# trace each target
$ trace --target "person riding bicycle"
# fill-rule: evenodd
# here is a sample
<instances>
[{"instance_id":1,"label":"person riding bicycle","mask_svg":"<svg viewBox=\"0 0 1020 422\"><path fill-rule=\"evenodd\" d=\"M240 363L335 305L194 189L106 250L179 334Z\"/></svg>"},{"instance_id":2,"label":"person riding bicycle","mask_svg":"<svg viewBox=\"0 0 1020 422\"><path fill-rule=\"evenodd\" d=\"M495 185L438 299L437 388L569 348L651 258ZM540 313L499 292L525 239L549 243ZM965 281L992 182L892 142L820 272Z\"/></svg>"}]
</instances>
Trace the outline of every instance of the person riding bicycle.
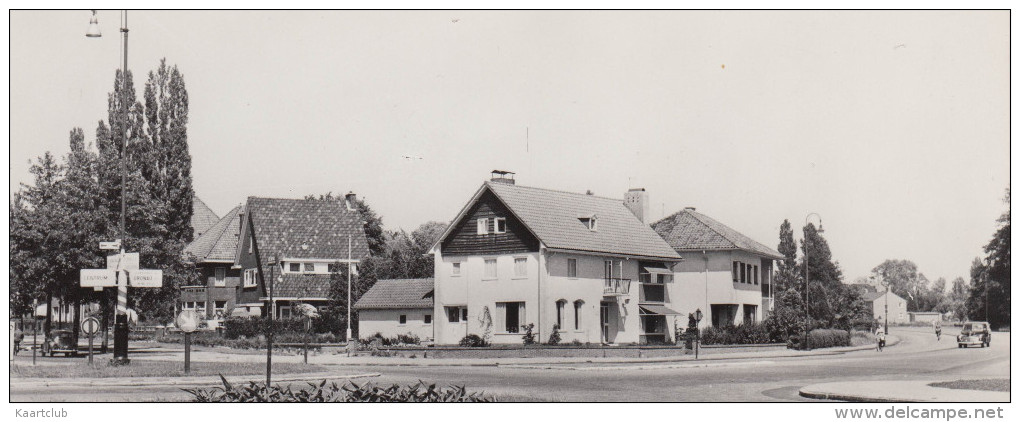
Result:
<instances>
[{"instance_id":1,"label":"person riding bicycle","mask_svg":"<svg viewBox=\"0 0 1020 422\"><path fill-rule=\"evenodd\" d=\"M886 336L884 331L882 327L880 327L876 330L877 344L877 350L881 352L886 344Z\"/></svg>"},{"instance_id":2,"label":"person riding bicycle","mask_svg":"<svg viewBox=\"0 0 1020 422\"><path fill-rule=\"evenodd\" d=\"M942 329L940 320L936 320L932 322L934 323L933 324L937 339L937 341L940 341Z\"/></svg>"}]
</instances>

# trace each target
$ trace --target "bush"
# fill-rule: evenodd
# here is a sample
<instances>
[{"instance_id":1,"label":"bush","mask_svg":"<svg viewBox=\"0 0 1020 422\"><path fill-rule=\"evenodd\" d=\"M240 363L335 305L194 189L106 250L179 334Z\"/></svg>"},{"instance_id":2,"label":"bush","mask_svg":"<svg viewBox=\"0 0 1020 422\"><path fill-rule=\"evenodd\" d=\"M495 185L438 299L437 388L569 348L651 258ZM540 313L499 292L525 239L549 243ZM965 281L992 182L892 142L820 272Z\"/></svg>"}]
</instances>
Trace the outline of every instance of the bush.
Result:
<instances>
[{"instance_id":1,"label":"bush","mask_svg":"<svg viewBox=\"0 0 1020 422\"><path fill-rule=\"evenodd\" d=\"M194 402L289 402L296 403L319 402L405 402L428 403L477 402L494 402L495 398L479 393L467 393L466 387L460 386L441 387L421 381L417 384L408 386L394 385L387 387L378 387L370 383L361 385L350 382L342 385L324 380L319 383L307 383L311 388L292 390L289 385L285 388L278 385L268 387L265 383L252 381L245 385L232 385L221 374L222 386L208 388L183 389L192 396Z\"/></svg>"},{"instance_id":2,"label":"bush","mask_svg":"<svg viewBox=\"0 0 1020 422\"><path fill-rule=\"evenodd\" d=\"M856 330L851 332L850 343L851 346L872 345L877 344L877 337L870 331L858 331Z\"/></svg>"},{"instance_id":3,"label":"bush","mask_svg":"<svg viewBox=\"0 0 1020 422\"><path fill-rule=\"evenodd\" d=\"M521 328L525 332L522 336L523 344L526 345L532 345L536 343L536 337L533 331L534 329L534 324L532 323L526 325L522 325Z\"/></svg>"},{"instance_id":4,"label":"bush","mask_svg":"<svg viewBox=\"0 0 1020 422\"><path fill-rule=\"evenodd\" d=\"M559 331L559 325L554 323L553 327L552 334L551 332L547 345L558 345L561 341L561 337Z\"/></svg>"},{"instance_id":5,"label":"bush","mask_svg":"<svg viewBox=\"0 0 1020 422\"><path fill-rule=\"evenodd\" d=\"M809 334L809 345L812 349L819 348L850 346L851 344L851 337L849 332L844 330L828 329L814 329Z\"/></svg>"},{"instance_id":6,"label":"bush","mask_svg":"<svg viewBox=\"0 0 1020 422\"><path fill-rule=\"evenodd\" d=\"M484 339L477 335L473 334L469 334L464 337L460 340L459 345L463 347L485 347L489 345Z\"/></svg>"},{"instance_id":7,"label":"bush","mask_svg":"<svg viewBox=\"0 0 1020 422\"><path fill-rule=\"evenodd\" d=\"M771 335L765 323L748 323L739 325L730 325L722 327L707 327L702 330L701 337L702 343L706 345L723 345L746 344L767 344L776 342Z\"/></svg>"}]
</instances>

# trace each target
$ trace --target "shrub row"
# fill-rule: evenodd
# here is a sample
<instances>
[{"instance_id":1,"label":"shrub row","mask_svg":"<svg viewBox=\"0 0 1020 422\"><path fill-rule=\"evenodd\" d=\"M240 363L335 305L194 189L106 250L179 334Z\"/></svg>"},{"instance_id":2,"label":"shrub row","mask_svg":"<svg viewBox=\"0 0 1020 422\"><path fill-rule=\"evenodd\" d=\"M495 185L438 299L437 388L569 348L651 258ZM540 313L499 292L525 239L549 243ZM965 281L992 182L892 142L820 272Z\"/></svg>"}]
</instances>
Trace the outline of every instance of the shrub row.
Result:
<instances>
[{"instance_id":1,"label":"shrub row","mask_svg":"<svg viewBox=\"0 0 1020 422\"><path fill-rule=\"evenodd\" d=\"M701 338L702 344L709 345L754 344L767 344L785 341L777 336L777 332L770 330L766 323L747 323L739 325L730 325L722 327L706 327L701 330Z\"/></svg>"},{"instance_id":2,"label":"shrub row","mask_svg":"<svg viewBox=\"0 0 1020 422\"><path fill-rule=\"evenodd\" d=\"M232 317L223 320L223 334L226 339L250 338L268 334L269 321L267 318L255 317ZM282 334L302 334L306 332L306 320L301 318L273 319L273 332L277 339ZM342 333L346 330L337 331L332 328L333 321L328 318L314 318L312 322L311 332L319 334L330 334L343 340L344 335L335 333Z\"/></svg>"},{"instance_id":3,"label":"shrub row","mask_svg":"<svg viewBox=\"0 0 1020 422\"><path fill-rule=\"evenodd\" d=\"M464 386L438 387L434 384L427 384L422 381L415 385L403 386L395 384L389 387L374 386L370 383L360 385L350 382L340 385L334 382L327 384L327 379L319 383L308 383L309 388L305 389L292 390L290 386L282 387L278 385L268 386L264 383L252 381L245 385L232 385L221 374L222 386L207 389L199 388L183 390L191 394L194 402L377 402L451 403L466 402L494 402L495 398L479 393L468 393Z\"/></svg>"},{"instance_id":4,"label":"shrub row","mask_svg":"<svg viewBox=\"0 0 1020 422\"><path fill-rule=\"evenodd\" d=\"M369 337L358 339L361 344L365 346L371 346L375 347L386 346L411 345L420 345L421 341L419 337L413 333L399 334L394 337L385 337L380 333L378 332Z\"/></svg>"},{"instance_id":5,"label":"shrub row","mask_svg":"<svg viewBox=\"0 0 1020 422\"><path fill-rule=\"evenodd\" d=\"M809 334L810 345L811 349L820 348L851 346L851 339L850 332L845 330L829 329L814 329Z\"/></svg>"}]
</instances>

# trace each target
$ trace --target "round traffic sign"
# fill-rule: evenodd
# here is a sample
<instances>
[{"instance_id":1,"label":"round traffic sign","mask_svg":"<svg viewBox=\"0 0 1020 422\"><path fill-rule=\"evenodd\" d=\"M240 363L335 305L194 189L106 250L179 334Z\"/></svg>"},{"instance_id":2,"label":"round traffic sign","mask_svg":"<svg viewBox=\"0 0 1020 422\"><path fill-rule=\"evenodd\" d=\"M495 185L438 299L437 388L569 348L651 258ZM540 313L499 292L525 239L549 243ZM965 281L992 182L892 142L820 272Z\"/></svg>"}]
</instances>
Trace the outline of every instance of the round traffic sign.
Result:
<instances>
[{"instance_id":1,"label":"round traffic sign","mask_svg":"<svg viewBox=\"0 0 1020 422\"><path fill-rule=\"evenodd\" d=\"M175 319L175 325L185 333L191 333L196 331L201 321L198 313L194 310L182 310Z\"/></svg>"},{"instance_id":2,"label":"round traffic sign","mask_svg":"<svg viewBox=\"0 0 1020 422\"><path fill-rule=\"evenodd\" d=\"M83 333L90 337L94 335L99 331L100 327L100 322L97 318L93 317L88 317L83 320L81 324L81 329Z\"/></svg>"}]
</instances>

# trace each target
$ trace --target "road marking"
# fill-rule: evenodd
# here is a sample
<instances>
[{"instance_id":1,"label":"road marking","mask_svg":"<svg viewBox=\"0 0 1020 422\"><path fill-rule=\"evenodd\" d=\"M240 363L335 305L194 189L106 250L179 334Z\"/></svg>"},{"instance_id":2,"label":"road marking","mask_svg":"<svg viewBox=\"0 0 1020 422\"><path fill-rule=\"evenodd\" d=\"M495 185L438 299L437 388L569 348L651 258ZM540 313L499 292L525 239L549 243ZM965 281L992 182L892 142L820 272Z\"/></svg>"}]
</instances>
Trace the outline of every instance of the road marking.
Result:
<instances>
[{"instance_id":1,"label":"road marking","mask_svg":"<svg viewBox=\"0 0 1020 422\"><path fill-rule=\"evenodd\" d=\"M768 365L774 365L775 361L756 361L752 362L714 363L690 363L659 365L631 365L609 366L571 366L545 365L500 365L500 367L516 369L544 369L563 370L586 371L634 370L649 370L670 369L693 368L726 367Z\"/></svg>"}]
</instances>

